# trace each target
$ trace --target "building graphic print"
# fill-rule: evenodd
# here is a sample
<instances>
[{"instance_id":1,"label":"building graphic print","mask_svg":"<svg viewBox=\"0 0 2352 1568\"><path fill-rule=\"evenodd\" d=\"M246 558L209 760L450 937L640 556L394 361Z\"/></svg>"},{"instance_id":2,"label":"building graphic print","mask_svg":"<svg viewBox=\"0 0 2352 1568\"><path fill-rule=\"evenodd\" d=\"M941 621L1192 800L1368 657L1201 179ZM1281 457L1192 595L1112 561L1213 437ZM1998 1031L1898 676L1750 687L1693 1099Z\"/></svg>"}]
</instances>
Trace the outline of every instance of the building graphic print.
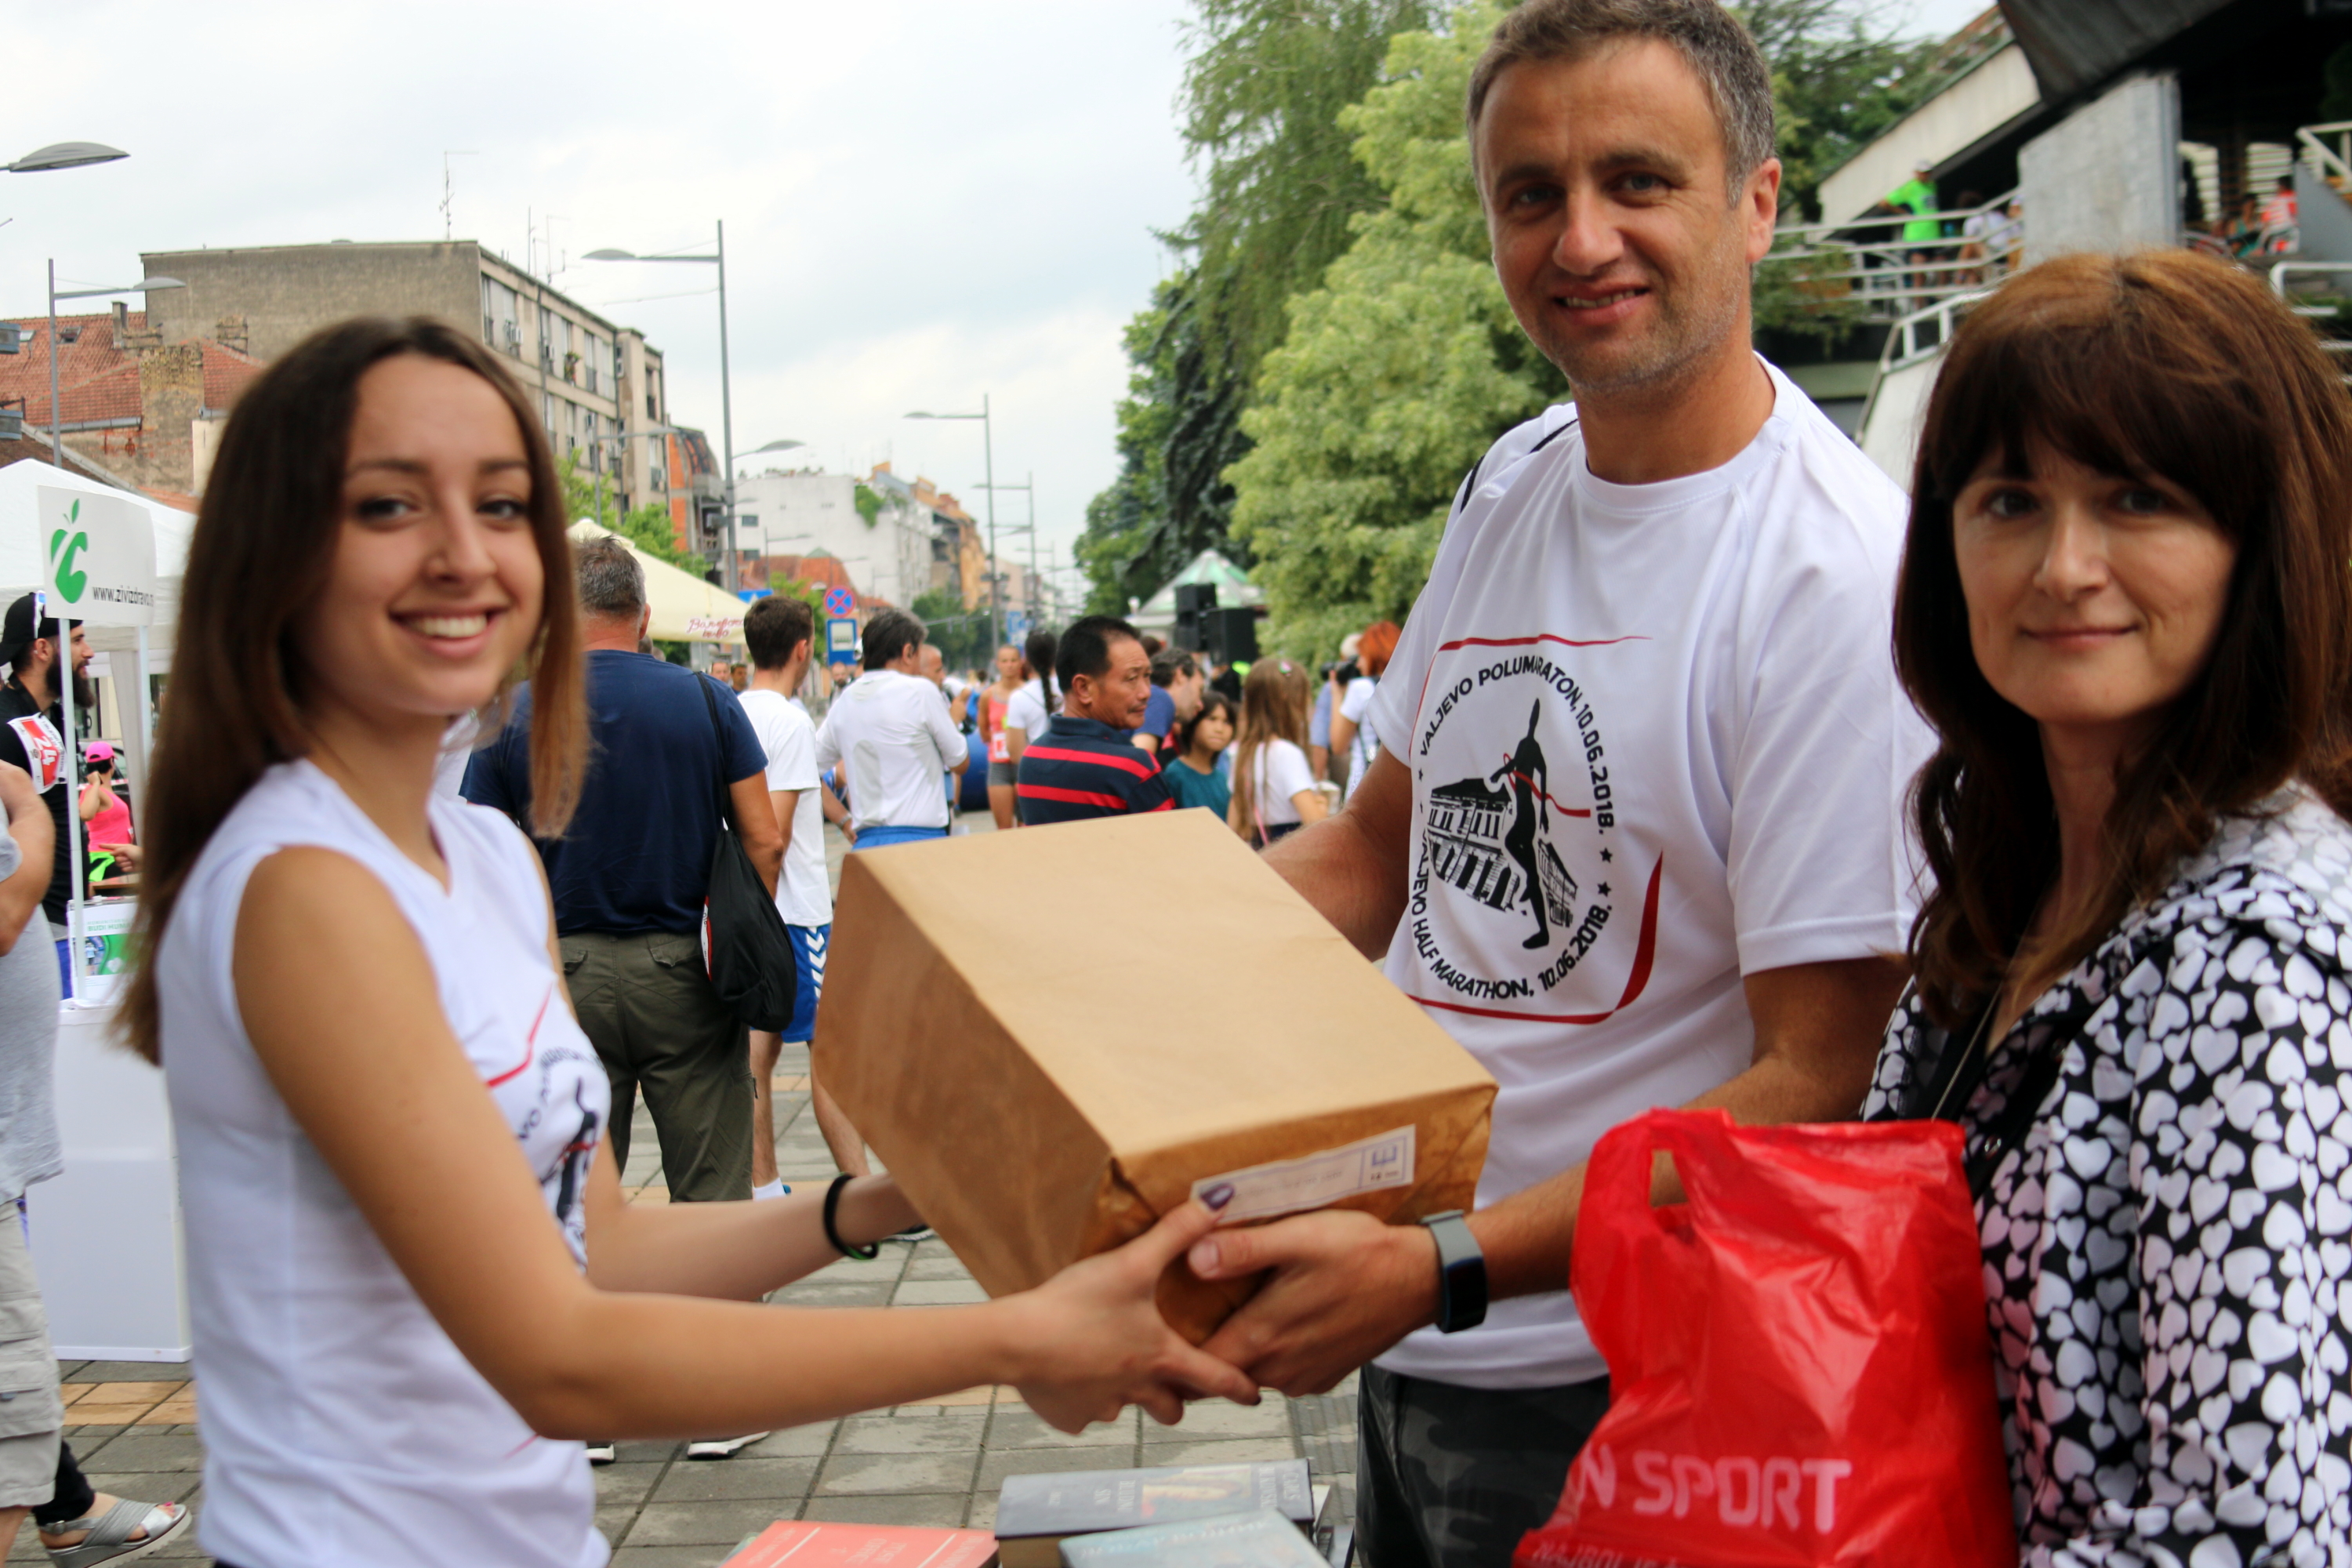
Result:
<instances>
[{"instance_id":1,"label":"building graphic print","mask_svg":"<svg viewBox=\"0 0 2352 1568\"><path fill-rule=\"evenodd\" d=\"M1547 944L1552 927L1571 928L1580 887L1547 838L1537 837L1526 847L1507 843L1529 785L1512 778L1513 788L1493 788L1487 780L1473 777L1431 792L1424 837L1433 879L1464 891L1488 907L1507 913L1528 906L1534 910L1538 935L1526 944L1531 948ZM1541 901L1529 898L1531 881Z\"/></svg>"}]
</instances>

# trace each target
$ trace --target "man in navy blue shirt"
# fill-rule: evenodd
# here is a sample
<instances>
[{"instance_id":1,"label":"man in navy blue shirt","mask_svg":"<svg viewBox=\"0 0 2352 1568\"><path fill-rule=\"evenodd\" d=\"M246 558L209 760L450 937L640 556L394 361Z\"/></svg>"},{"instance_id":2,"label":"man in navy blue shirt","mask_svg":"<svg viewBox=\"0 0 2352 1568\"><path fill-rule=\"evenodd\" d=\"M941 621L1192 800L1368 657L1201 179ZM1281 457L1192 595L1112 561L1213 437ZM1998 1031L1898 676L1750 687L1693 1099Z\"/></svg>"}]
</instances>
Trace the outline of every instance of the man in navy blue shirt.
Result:
<instances>
[{"instance_id":1,"label":"man in navy blue shirt","mask_svg":"<svg viewBox=\"0 0 2352 1568\"><path fill-rule=\"evenodd\" d=\"M1063 633L1055 663L1055 678L1065 692L1061 711L1024 752L1016 773L1016 801L1024 826L1172 809L1172 798L1154 760L1127 738L1143 717L1151 689L1150 658L1134 626L1110 616L1087 616Z\"/></svg>"},{"instance_id":2,"label":"man in navy blue shirt","mask_svg":"<svg viewBox=\"0 0 2352 1568\"><path fill-rule=\"evenodd\" d=\"M658 1136L670 1202L750 1198L752 1100L746 1028L719 1002L708 978L698 938L724 795L730 800L736 830L772 895L784 845L767 792L765 754L734 693L702 676L636 651L649 619L642 568L617 538L583 542L576 551L593 758L571 826L562 839L539 843L552 897L558 943L574 1007L612 1079L612 1157L625 1164L635 1095L642 1089ZM530 803L529 689L504 732L469 762L464 795L525 822Z\"/></svg>"}]
</instances>

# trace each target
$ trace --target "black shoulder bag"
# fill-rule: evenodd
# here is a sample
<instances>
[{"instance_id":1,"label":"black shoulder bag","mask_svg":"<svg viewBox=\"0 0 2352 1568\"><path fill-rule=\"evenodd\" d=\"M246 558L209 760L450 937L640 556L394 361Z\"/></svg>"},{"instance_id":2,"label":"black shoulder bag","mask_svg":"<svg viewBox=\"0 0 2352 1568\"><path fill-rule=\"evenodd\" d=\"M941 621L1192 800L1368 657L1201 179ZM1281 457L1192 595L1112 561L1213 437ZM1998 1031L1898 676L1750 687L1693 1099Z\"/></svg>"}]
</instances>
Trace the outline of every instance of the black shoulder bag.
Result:
<instances>
[{"instance_id":1,"label":"black shoulder bag","mask_svg":"<svg viewBox=\"0 0 2352 1568\"><path fill-rule=\"evenodd\" d=\"M719 825L709 874L703 937L707 971L717 995L732 1015L751 1028L781 1033L791 1022L797 994L798 958L778 908L735 831L730 790L724 778L714 778ZM719 772L724 773L725 739L710 680L696 673L718 743Z\"/></svg>"}]
</instances>

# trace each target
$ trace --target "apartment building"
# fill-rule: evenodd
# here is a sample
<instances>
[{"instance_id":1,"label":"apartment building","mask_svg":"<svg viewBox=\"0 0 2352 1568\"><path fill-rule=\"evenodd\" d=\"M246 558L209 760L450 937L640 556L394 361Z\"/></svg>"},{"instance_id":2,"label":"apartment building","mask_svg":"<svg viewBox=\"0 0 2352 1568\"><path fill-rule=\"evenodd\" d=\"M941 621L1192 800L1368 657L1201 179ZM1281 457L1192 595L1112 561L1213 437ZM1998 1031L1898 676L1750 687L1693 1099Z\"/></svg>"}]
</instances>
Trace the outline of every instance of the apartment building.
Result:
<instances>
[{"instance_id":1,"label":"apartment building","mask_svg":"<svg viewBox=\"0 0 2352 1568\"><path fill-rule=\"evenodd\" d=\"M668 442L647 432L668 419L662 354L635 330L614 322L475 241L333 243L142 253L147 275L177 278L187 286L148 295L146 322L167 344L209 332L225 319L242 319L248 355L268 362L320 327L361 313L431 315L467 331L509 359L509 367L530 393L558 454L573 456L583 472L601 473L625 510L656 501L670 506L673 477L681 470Z\"/></svg>"},{"instance_id":2,"label":"apartment building","mask_svg":"<svg viewBox=\"0 0 2352 1568\"><path fill-rule=\"evenodd\" d=\"M978 528L951 496L939 491L928 479L900 480L885 463L866 477L812 470L791 472L773 468L756 476L740 476L736 485L739 543L747 553L756 552L772 562L788 556L837 559L860 595L908 607L924 593L946 589L969 606L984 589L977 549Z\"/></svg>"}]
</instances>

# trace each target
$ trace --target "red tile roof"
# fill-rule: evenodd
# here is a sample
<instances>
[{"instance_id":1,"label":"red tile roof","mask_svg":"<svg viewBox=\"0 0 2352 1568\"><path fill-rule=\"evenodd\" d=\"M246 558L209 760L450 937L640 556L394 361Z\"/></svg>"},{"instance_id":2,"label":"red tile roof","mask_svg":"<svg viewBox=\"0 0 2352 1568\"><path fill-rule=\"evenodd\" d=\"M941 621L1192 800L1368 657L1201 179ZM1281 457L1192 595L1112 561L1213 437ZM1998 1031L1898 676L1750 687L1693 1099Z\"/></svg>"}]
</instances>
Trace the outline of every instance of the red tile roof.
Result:
<instances>
[{"instance_id":1,"label":"red tile roof","mask_svg":"<svg viewBox=\"0 0 2352 1568\"><path fill-rule=\"evenodd\" d=\"M68 425L140 417L142 411L137 351L115 346L111 314L59 317L59 398L63 421ZM50 419L49 384L50 351L47 319L44 317L14 319L26 334L19 353L0 356L0 402L22 406L27 425L47 426ZM262 367L261 362L237 349L209 340L197 340L203 353L205 406L226 409ZM125 324L132 334L145 331L144 312L130 312Z\"/></svg>"}]
</instances>

